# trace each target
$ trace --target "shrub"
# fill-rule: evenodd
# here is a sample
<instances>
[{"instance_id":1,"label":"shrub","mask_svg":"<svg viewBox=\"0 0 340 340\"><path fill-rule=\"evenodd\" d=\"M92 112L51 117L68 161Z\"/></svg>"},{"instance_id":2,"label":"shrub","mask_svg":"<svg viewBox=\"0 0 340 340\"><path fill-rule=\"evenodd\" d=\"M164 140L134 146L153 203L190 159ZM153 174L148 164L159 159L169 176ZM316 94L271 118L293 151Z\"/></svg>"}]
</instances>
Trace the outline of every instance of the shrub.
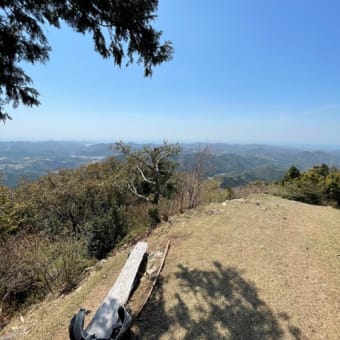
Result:
<instances>
[{"instance_id":1,"label":"shrub","mask_svg":"<svg viewBox=\"0 0 340 340\"><path fill-rule=\"evenodd\" d=\"M12 193L10 189L2 185L0 180L0 240L6 238L10 235L16 233L18 229L18 225L19 221L15 213L16 207L17 207L12 197Z\"/></svg>"},{"instance_id":2,"label":"shrub","mask_svg":"<svg viewBox=\"0 0 340 340\"><path fill-rule=\"evenodd\" d=\"M152 228L156 226L157 226L157 224L161 222L161 218L159 212L158 207L152 207L148 209L148 214L150 221L150 225Z\"/></svg>"},{"instance_id":3,"label":"shrub","mask_svg":"<svg viewBox=\"0 0 340 340\"><path fill-rule=\"evenodd\" d=\"M161 199L158 206L159 214L164 221L168 221L169 217L181 213L180 196L178 193L175 198L170 199L164 198Z\"/></svg>"},{"instance_id":4,"label":"shrub","mask_svg":"<svg viewBox=\"0 0 340 340\"><path fill-rule=\"evenodd\" d=\"M143 202L138 202L138 204L134 204L127 207L125 214L126 218L127 227L129 231L137 229L140 230L144 229L144 230L148 229L149 225L149 219L148 212L149 206L150 206L148 202L145 202L141 201Z\"/></svg>"},{"instance_id":5,"label":"shrub","mask_svg":"<svg viewBox=\"0 0 340 340\"><path fill-rule=\"evenodd\" d=\"M335 171L329 174L326 179L325 184L325 190L329 199L335 202L338 207L340 207L340 171L335 172Z\"/></svg>"},{"instance_id":6,"label":"shrub","mask_svg":"<svg viewBox=\"0 0 340 340\"><path fill-rule=\"evenodd\" d=\"M87 225L86 229L90 230L89 231L89 238L87 246L87 250L89 255L94 257L98 259L102 259L115 245L118 242L126 235L127 231L127 227L121 212L117 207L113 207L103 216L95 216Z\"/></svg>"},{"instance_id":7,"label":"shrub","mask_svg":"<svg viewBox=\"0 0 340 340\"><path fill-rule=\"evenodd\" d=\"M319 166L315 166L311 169L303 173L299 174L299 176L289 176L288 171L280 185L278 195L282 196L282 197L312 204L323 205L330 204L340 206L340 172L338 169L334 168L329 169L328 165L323 164Z\"/></svg>"},{"instance_id":8,"label":"shrub","mask_svg":"<svg viewBox=\"0 0 340 340\"><path fill-rule=\"evenodd\" d=\"M53 242L39 235L33 234L21 233L2 242L0 252L0 300L2 304L1 308L2 318L6 318L14 311L32 303L42 298L49 293L56 293L70 289L76 286L79 282L83 270L88 263L87 259L83 256L83 244L76 240L65 239Z\"/></svg>"},{"instance_id":9,"label":"shrub","mask_svg":"<svg viewBox=\"0 0 340 340\"><path fill-rule=\"evenodd\" d=\"M282 180L283 184L285 182L287 182L299 177L300 175L300 171L296 166L292 165L288 170L284 176Z\"/></svg>"},{"instance_id":10,"label":"shrub","mask_svg":"<svg viewBox=\"0 0 340 340\"><path fill-rule=\"evenodd\" d=\"M217 203L229 200L233 197L233 190L230 188L221 188L218 181L214 180L207 180L204 184L202 190L202 202L206 203L217 202Z\"/></svg>"}]
</instances>

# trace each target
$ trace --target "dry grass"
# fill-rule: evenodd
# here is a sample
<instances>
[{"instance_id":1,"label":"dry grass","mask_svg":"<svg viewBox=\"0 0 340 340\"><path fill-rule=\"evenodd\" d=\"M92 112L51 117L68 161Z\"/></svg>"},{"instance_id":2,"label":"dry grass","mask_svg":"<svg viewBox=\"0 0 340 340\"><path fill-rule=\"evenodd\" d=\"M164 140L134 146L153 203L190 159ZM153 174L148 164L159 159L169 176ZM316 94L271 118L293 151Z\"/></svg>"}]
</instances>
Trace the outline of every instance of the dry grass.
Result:
<instances>
[{"instance_id":1,"label":"dry grass","mask_svg":"<svg viewBox=\"0 0 340 340\"><path fill-rule=\"evenodd\" d=\"M155 230L148 239L150 251L164 248L170 238L172 243L160 281L149 303L134 326L134 338L151 339L339 339L340 329L339 307L340 265L340 211L332 208L312 206L265 195L258 195L250 198L230 201L224 204L213 204L176 217L172 221ZM15 319L6 329L7 334L15 332L22 334L21 339L66 339L68 323L72 315L80 306L94 310L111 286L126 257L126 251L105 263L102 269L93 274L79 290L63 298L48 301L36 307L24 317L24 322Z\"/></svg>"},{"instance_id":2,"label":"dry grass","mask_svg":"<svg viewBox=\"0 0 340 340\"><path fill-rule=\"evenodd\" d=\"M163 274L163 280L137 325L136 337L147 339L339 339L340 325L339 313L340 211L330 208L313 206L262 195L247 199L235 200L221 204L210 205L190 218L179 217L169 232L159 230L150 240L158 242L162 239L173 238L172 246Z\"/></svg>"}]
</instances>

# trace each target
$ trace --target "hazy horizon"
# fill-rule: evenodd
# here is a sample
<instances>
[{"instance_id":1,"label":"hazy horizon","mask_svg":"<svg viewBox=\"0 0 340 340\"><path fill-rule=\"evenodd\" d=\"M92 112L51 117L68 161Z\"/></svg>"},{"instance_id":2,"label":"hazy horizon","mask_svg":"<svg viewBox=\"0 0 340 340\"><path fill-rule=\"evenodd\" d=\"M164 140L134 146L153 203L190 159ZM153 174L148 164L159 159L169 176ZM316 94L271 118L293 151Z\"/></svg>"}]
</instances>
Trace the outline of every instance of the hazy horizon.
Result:
<instances>
[{"instance_id":1,"label":"hazy horizon","mask_svg":"<svg viewBox=\"0 0 340 340\"><path fill-rule=\"evenodd\" d=\"M185 145L196 144L209 145L226 145L233 146L231 145L240 146L257 145L261 146L289 148L311 151L326 150L324 151L335 150L340 150L340 145L319 144L283 143L257 142L251 143L239 141L231 142L217 141L191 140L184 141L166 140L166 141L170 143L177 143ZM122 140L107 138L103 139L5 139L0 139L0 143L3 142L38 143L63 142L78 143L99 144L103 143L108 144L113 144ZM162 144L165 140L133 140L122 139L123 142L127 143L142 144Z\"/></svg>"}]
</instances>

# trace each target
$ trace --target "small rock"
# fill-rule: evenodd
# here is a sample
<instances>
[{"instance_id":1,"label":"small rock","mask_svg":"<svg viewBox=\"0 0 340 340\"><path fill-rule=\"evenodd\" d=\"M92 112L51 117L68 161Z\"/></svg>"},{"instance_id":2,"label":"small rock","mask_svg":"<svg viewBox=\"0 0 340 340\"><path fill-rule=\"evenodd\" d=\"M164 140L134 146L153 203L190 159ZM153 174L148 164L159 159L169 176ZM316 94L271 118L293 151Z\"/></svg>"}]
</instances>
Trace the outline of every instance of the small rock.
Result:
<instances>
[{"instance_id":1,"label":"small rock","mask_svg":"<svg viewBox=\"0 0 340 340\"><path fill-rule=\"evenodd\" d=\"M153 265L153 266L147 269L146 272L147 277L151 280L153 280L156 276L158 269L159 268L155 265Z\"/></svg>"},{"instance_id":2,"label":"small rock","mask_svg":"<svg viewBox=\"0 0 340 340\"><path fill-rule=\"evenodd\" d=\"M86 267L83 272L85 275L90 274L94 269L94 267Z\"/></svg>"},{"instance_id":3,"label":"small rock","mask_svg":"<svg viewBox=\"0 0 340 340\"><path fill-rule=\"evenodd\" d=\"M149 260L152 258L162 258L163 254L161 251L155 251L157 252L152 252L149 256Z\"/></svg>"}]
</instances>

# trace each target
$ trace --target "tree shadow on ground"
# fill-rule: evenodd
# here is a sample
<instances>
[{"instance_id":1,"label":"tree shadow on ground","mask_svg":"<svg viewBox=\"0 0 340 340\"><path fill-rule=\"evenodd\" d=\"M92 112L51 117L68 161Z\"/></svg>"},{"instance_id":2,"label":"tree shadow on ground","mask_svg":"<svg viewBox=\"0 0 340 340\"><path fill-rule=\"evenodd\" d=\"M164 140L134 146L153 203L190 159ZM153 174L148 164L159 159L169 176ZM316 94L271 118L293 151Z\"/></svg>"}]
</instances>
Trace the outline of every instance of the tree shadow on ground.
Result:
<instances>
[{"instance_id":1,"label":"tree shadow on ground","mask_svg":"<svg viewBox=\"0 0 340 340\"><path fill-rule=\"evenodd\" d=\"M172 292L176 303L170 302L171 306L165 309L164 281L159 281L151 299L134 327L132 338L137 339L160 339L164 334L164 338L189 340L198 339L211 339L256 340L283 339L285 333L281 323L285 323L287 331L292 339L302 339L301 330L289 324L289 316L285 313L281 313L276 316L265 302L260 299L257 289L253 284L245 280L237 269L230 267L224 267L218 262L213 262L213 269L208 271L196 269L192 270L182 265L178 265L178 270L174 275L180 286L180 291ZM167 289L171 289L171 285L167 284Z\"/></svg>"}]
</instances>

